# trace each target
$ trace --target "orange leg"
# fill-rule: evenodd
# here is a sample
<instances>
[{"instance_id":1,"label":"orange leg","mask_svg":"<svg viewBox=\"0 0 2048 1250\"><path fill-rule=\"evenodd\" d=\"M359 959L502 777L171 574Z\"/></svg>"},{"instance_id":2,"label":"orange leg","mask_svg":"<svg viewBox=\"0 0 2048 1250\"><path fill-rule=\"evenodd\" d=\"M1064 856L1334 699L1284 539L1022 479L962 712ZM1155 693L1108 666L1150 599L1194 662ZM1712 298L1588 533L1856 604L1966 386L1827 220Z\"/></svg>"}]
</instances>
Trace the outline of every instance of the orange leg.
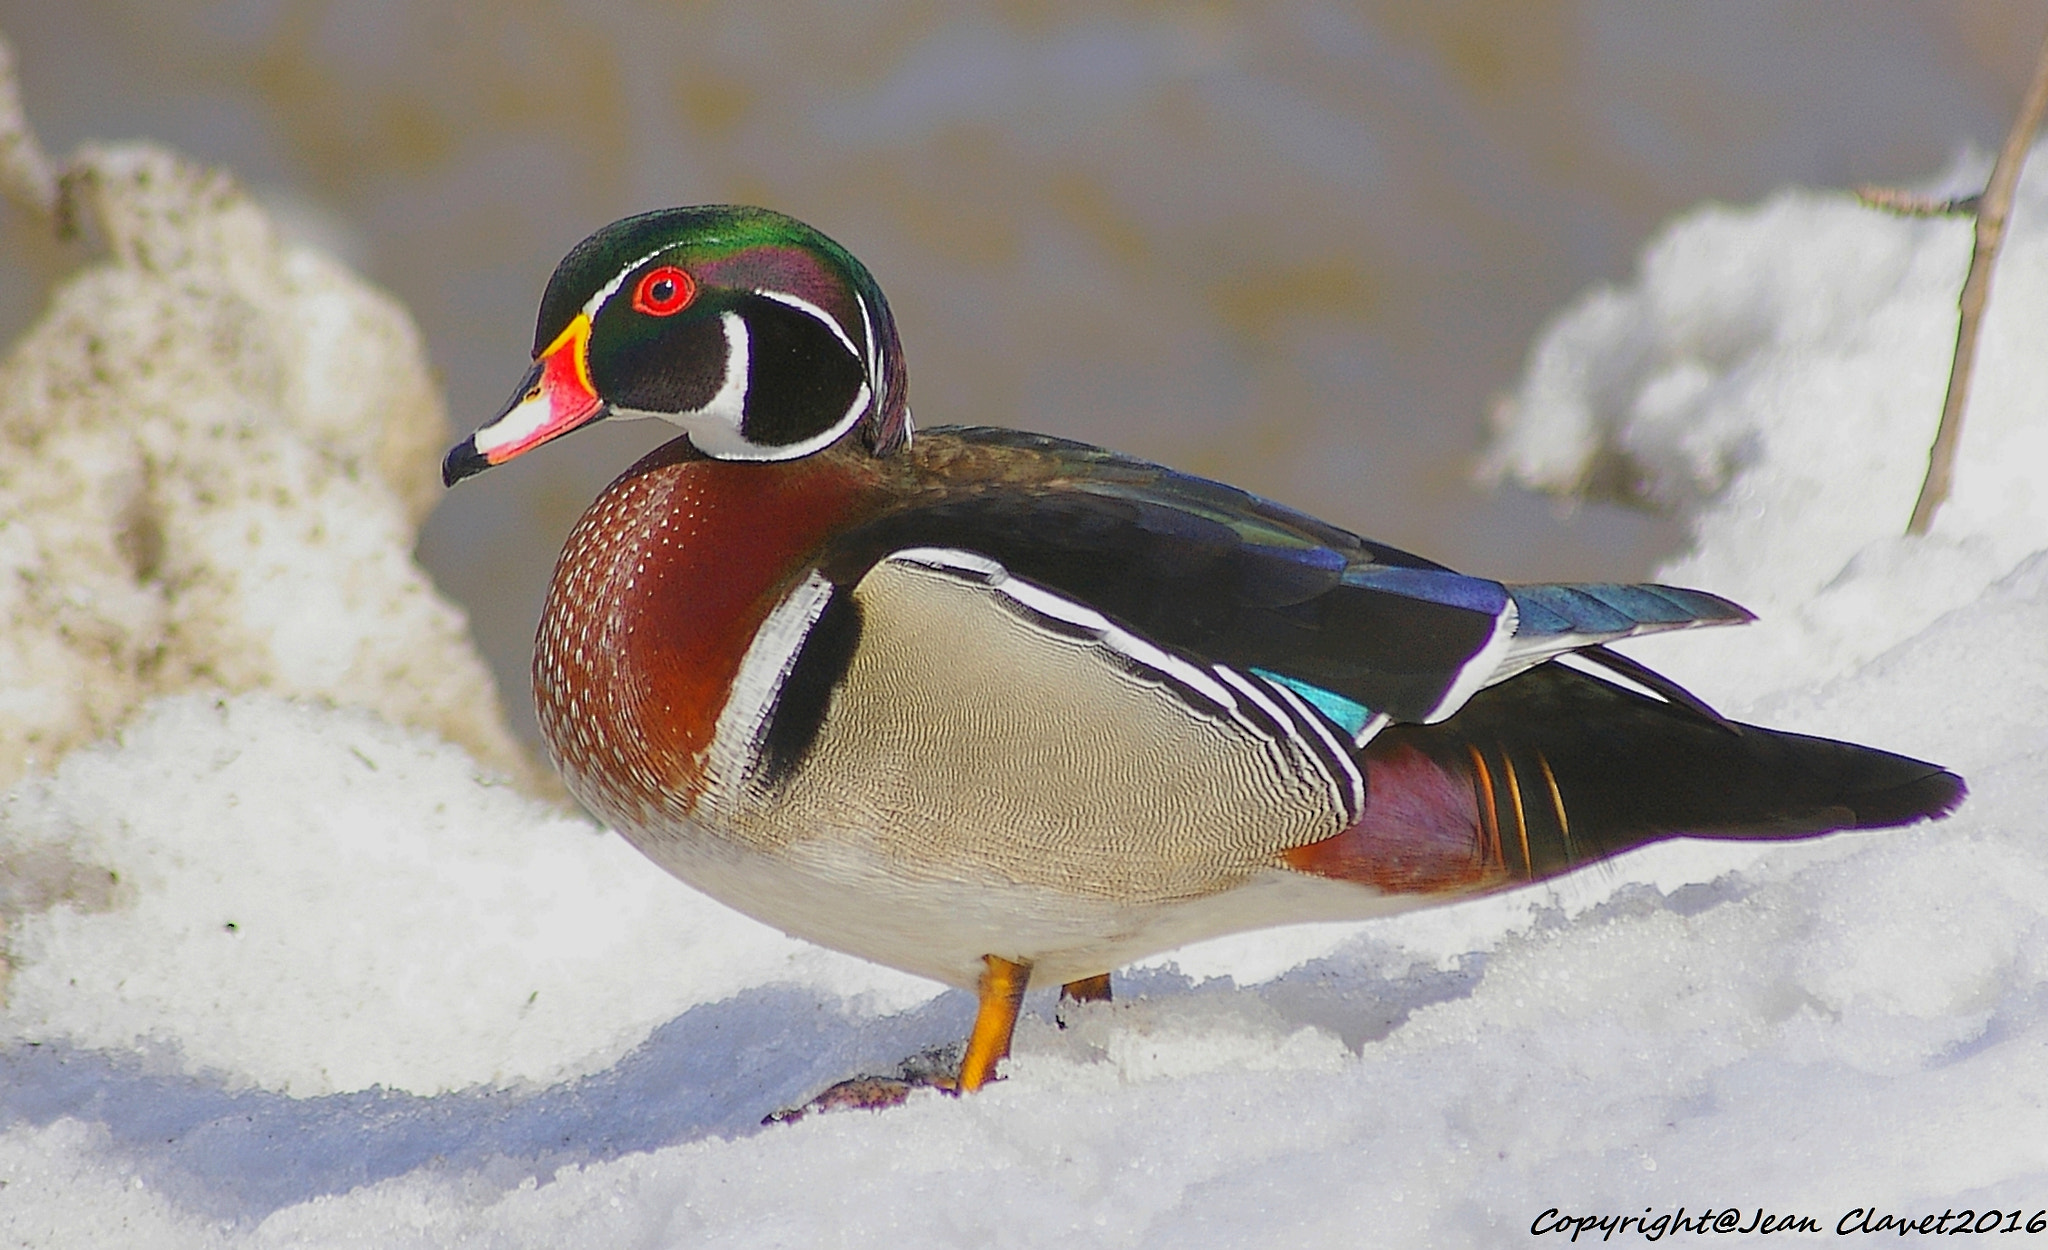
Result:
<instances>
[{"instance_id":1,"label":"orange leg","mask_svg":"<svg viewBox=\"0 0 2048 1250\"><path fill-rule=\"evenodd\" d=\"M1111 979L1109 972L1097 976L1085 978L1062 985L1061 999L1080 1003L1112 1001Z\"/></svg>"},{"instance_id":2,"label":"orange leg","mask_svg":"<svg viewBox=\"0 0 2048 1250\"><path fill-rule=\"evenodd\" d=\"M958 1090L963 1093L977 1091L993 1077L997 1063L1008 1055L1017 1018L1029 977L1030 964L1010 962L994 955L984 955L985 970L978 985L979 1003L977 1017L968 1041L958 1080Z\"/></svg>"}]
</instances>

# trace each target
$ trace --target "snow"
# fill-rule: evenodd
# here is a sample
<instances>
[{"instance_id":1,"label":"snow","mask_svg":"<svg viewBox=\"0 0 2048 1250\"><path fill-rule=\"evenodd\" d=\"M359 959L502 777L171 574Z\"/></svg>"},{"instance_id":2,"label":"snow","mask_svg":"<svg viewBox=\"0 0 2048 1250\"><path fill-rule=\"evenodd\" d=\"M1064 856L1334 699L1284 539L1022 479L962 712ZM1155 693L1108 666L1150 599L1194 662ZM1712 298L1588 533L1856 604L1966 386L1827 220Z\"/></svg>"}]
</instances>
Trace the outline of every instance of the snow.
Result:
<instances>
[{"instance_id":1,"label":"snow","mask_svg":"<svg viewBox=\"0 0 2048 1250\"><path fill-rule=\"evenodd\" d=\"M1900 538L1940 403L1968 229L1880 216L1831 193L1788 192L1755 209L1705 208L1669 225L1628 287L1591 293L1544 334L1497 438L1491 472L1635 498L1686 514L1697 546L1663 575L1746 601L1761 623L1634 648L1737 714L1937 759L1968 777L1973 797L1948 822L1784 846L1666 843L1540 889L1365 925L1303 927L1203 944L1120 975L1117 1003L1064 1009L1034 994L1004 1080L978 1095L759 1127L759 1118L836 1080L960 1038L973 1008L966 996L792 941L693 895L582 818L514 788L431 714L355 690L361 672L331 656L447 643L434 615L343 611L319 588L409 566L404 508L375 501L358 540L316 489L265 505L257 546L292 578L242 581L216 641L260 656L261 681L207 677L130 692L26 770L0 810L0 907L11 974L0 1013L0 1242L41 1246L854 1245L1494 1246L1523 1238L1542 1212L1627 1215L1732 1207L1811 1215L1828 1235L1845 1212L2048 1207L2048 720L2048 501L2043 495L2048 239L2041 180L2028 183L1997 285L1954 498L1927 539ZM87 277L90 304L58 302L0 376L44 370L150 290ZM201 416L165 416L156 464L229 461ZM124 630L162 610L167 595L132 577L95 610ZM99 497L14 504L9 526L88 526ZM271 406L247 406L240 446L317 445ZM313 646L289 641L307 597L330 628ZM54 646L42 621L21 613L6 645ZM226 279L188 279L195 299Z\"/></svg>"},{"instance_id":2,"label":"snow","mask_svg":"<svg viewBox=\"0 0 2048 1250\"><path fill-rule=\"evenodd\" d=\"M622 840L495 784L458 748L352 710L318 709L252 693L229 700L190 694L162 699L115 744L73 753L50 778L25 784L6 810L15 847L113 869L120 878L89 906L49 909L16 933L6 1024L15 1038L116 1050L173 1038L185 1066L302 1097L378 1087L430 1095L477 1085L549 1084L607 1069L671 1017L781 979L855 987L875 979L918 983L799 943L671 886Z\"/></svg>"},{"instance_id":3,"label":"snow","mask_svg":"<svg viewBox=\"0 0 2048 1250\"><path fill-rule=\"evenodd\" d=\"M461 612L440 596L409 556L417 524L434 501L445 421L416 329L403 309L315 251L282 242L268 219L228 178L145 146L85 150L73 161L72 210L109 253L60 284L45 314L0 364L0 558L13 575L0 581L0 784L113 730L150 698L188 689L259 690L370 707L397 723L425 726L464 744L494 769L517 774L525 767L497 712L491 680L468 641Z\"/></svg>"},{"instance_id":4,"label":"snow","mask_svg":"<svg viewBox=\"0 0 2048 1250\"><path fill-rule=\"evenodd\" d=\"M1863 208L1846 195L1788 191L1755 208L1706 207L1673 224L1647 247L1634 285L1590 292L1554 324L1536 348L1518 394L1505 407L1485 471L1557 490L1583 489L1681 512L1690 520L1694 550L1659 572L1666 581L1712 589L1740 601L1763 618L1757 628L1649 642L1629 649L1684 680L1713 678L1721 701L1738 701L1847 671L1973 599L2048 536L2048 356L2038 349L2048 292L2048 177L2023 180L1986 315L1953 494L1926 541L1901 537L1923 477L1955 342L1956 300L1972 249L1968 218L1909 220Z\"/></svg>"}]
</instances>

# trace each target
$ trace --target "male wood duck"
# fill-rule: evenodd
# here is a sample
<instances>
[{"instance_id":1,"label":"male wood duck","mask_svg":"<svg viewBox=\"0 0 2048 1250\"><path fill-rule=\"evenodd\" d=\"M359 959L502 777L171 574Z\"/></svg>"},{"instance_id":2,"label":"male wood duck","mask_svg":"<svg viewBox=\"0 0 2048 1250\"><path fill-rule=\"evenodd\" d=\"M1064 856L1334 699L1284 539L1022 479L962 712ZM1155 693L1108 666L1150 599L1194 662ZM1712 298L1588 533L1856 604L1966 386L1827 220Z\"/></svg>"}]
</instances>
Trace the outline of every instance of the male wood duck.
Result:
<instances>
[{"instance_id":1,"label":"male wood duck","mask_svg":"<svg viewBox=\"0 0 2048 1250\"><path fill-rule=\"evenodd\" d=\"M581 517L560 557L539 627L532 673L541 731L570 791L660 865L702 891L789 933L979 994L956 1088L976 1090L1006 1054L1026 986L1064 984L1073 997L1104 998L1111 969L1191 941L1263 926L1378 916L1536 882L1668 836L1780 840L1940 817L1961 801L1963 781L1937 766L1860 746L1739 724L1605 644L1646 633L1750 620L1727 599L1663 585L1509 585L1468 576L1232 488L1077 442L989 427L912 428L898 331L878 285L858 260L813 228L767 209L716 206L649 212L600 229L561 261L541 301L532 368L503 412L448 453L449 485L602 418L658 417L684 432L621 475Z\"/></svg>"}]
</instances>

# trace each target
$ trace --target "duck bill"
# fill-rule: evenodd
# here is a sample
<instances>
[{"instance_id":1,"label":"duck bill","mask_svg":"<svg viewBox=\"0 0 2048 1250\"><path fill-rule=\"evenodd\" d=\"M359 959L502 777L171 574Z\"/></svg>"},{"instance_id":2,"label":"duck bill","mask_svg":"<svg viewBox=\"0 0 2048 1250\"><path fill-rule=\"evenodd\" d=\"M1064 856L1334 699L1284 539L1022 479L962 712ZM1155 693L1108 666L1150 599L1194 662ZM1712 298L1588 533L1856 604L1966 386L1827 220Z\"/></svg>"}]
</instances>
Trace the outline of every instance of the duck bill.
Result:
<instances>
[{"instance_id":1,"label":"duck bill","mask_svg":"<svg viewBox=\"0 0 2048 1250\"><path fill-rule=\"evenodd\" d=\"M590 324L587 316L580 313L536 360L505 408L493 419L451 449L444 460L443 477L447 487L606 416L607 407L591 385L586 358Z\"/></svg>"}]
</instances>

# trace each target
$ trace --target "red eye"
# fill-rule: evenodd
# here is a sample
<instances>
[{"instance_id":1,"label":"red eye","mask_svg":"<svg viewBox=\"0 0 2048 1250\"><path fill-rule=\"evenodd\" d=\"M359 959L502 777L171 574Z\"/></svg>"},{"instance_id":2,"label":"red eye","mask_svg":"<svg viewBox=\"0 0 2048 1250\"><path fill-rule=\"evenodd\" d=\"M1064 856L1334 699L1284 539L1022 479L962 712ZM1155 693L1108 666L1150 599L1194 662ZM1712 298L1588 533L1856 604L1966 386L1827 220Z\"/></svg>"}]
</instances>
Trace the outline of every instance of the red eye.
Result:
<instances>
[{"instance_id":1,"label":"red eye","mask_svg":"<svg viewBox=\"0 0 2048 1250\"><path fill-rule=\"evenodd\" d=\"M664 264L643 275L636 285L632 300L633 308L642 313L655 316L669 316L681 310L691 302L696 292L695 282L681 268Z\"/></svg>"}]
</instances>

